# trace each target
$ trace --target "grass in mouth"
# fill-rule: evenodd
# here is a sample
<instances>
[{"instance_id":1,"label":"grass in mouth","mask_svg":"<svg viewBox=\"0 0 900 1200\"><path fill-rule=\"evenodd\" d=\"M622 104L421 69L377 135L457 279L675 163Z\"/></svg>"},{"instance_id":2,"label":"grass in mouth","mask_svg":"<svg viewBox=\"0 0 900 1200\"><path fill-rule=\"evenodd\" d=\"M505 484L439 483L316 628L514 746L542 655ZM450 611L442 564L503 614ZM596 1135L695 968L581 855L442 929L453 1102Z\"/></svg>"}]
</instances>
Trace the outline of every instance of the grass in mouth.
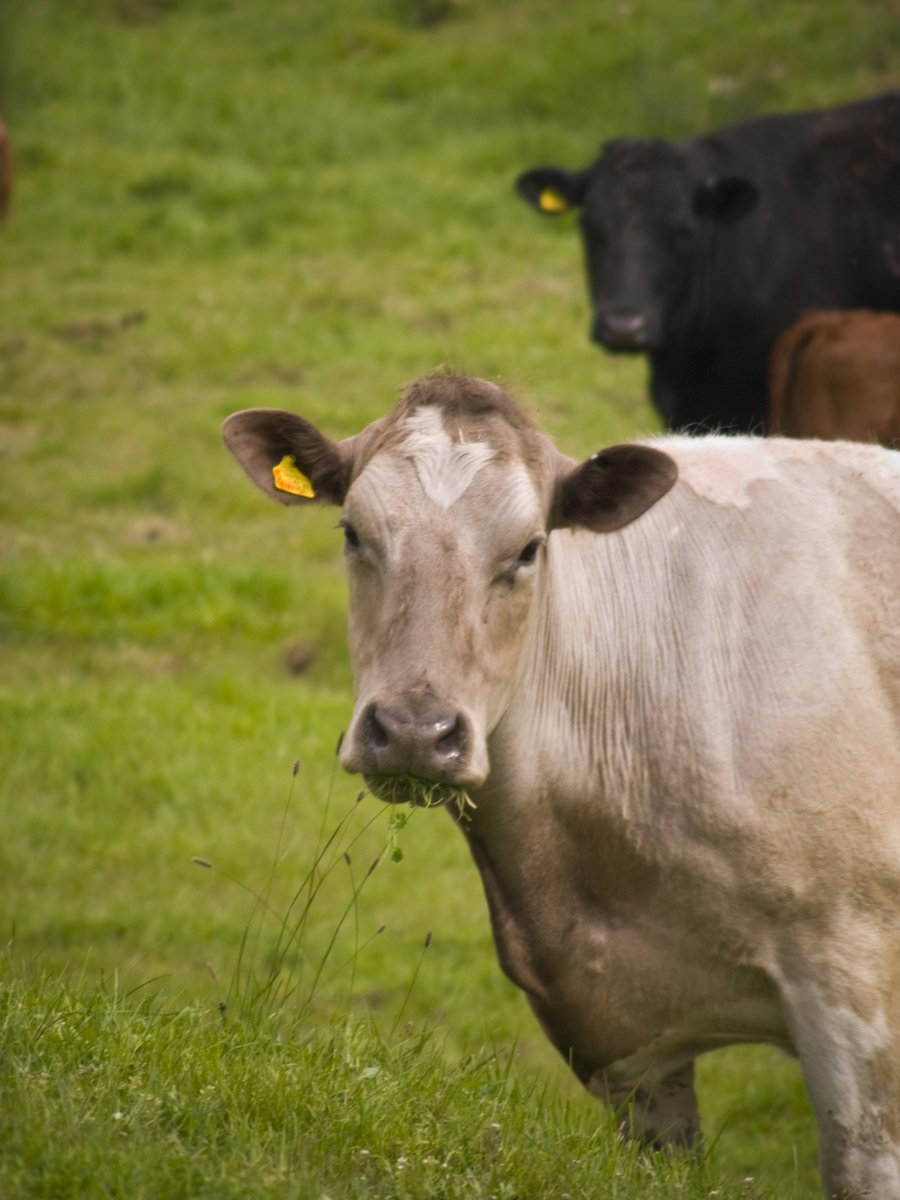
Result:
<instances>
[{"instance_id":1,"label":"grass in mouth","mask_svg":"<svg viewBox=\"0 0 900 1200\"><path fill-rule=\"evenodd\" d=\"M371 794L383 801L393 804L408 804L414 807L430 808L445 805L455 809L457 817L463 817L477 807L465 787L432 781L409 775L366 777L366 783Z\"/></svg>"}]
</instances>

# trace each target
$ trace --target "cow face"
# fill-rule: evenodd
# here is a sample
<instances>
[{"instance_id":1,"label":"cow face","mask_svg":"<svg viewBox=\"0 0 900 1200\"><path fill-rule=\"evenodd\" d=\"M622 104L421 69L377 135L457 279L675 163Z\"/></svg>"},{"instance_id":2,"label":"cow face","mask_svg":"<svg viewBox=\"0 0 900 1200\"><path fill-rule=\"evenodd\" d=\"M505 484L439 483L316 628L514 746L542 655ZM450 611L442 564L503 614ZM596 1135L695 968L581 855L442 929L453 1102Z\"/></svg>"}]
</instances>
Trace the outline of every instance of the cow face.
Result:
<instances>
[{"instance_id":1,"label":"cow face","mask_svg":"<svg viewBox=\"0 0 900 1200\"><path fill-rule=\"evenodd\" d=\"M580 208L589 290L593 312L592 338L609 350L632 352L659 350L663 345L669 313L686 294L697 271L697 258L711 225L737 221L753 209L757 198L756 188L744 178L704 176L671 145L663 140L646 141L622 139L607 143L599 160L585 170L572 172L552 167L538 167L523 173L516 182L521 194L544 214L557 215L574 207Z\"/></svg>"},{"instance_id":2,"label":"cow face","mask_svg":"<svg viewBox=\"0 0 900 1200\"><path fill-rule=\"evenodd\" d=\"M302 504L319 498L340 505L349 588L349 640L356 695L354 714L340 753L344 767L364 775L375 793L400 801L423 794L412 785L425 780L431 797L445 798L456 788L477 789L490 773L489 738L507 705L516 680L518 662L538 599L550 533L577 524L603 533L632 521L671 487L676 471L668 456L644 446L616 447L577 465L560 455L498 387L481 381L446 374L426 378L412 387L393 413L354 438L335 444L300 418L275 410L252 410L229 417L224 430L226 442L254 481L275 499Z\"/></svg>"}]
</instances>

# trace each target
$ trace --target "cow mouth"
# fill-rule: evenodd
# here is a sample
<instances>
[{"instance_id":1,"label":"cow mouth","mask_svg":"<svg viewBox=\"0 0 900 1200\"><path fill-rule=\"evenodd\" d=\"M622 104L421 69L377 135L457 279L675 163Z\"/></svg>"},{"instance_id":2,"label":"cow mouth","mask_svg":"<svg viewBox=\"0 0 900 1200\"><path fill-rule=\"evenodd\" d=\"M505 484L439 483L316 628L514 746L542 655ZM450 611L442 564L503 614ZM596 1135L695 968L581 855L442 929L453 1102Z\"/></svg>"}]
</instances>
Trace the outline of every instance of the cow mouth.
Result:
<instances>
[{"instance_id":1,"label":"cow mouth","mask_svg":"<svg viewBox=\"0 0 900 1200\"><path fill-rule=\"evenodd\" d=\"M597 343L610 353L625 355L634 355L645 352L648 348L645 343L619 335L604 335L603 337L594 339Z\"/></svg>"},{"instance_id":2,"label":"cow mouth","mask_svg":"<svg viewBox=\"0 0 900 1200\"><path fill-rule=\"evenodd\" d=\"M385 802L392 804L408 804L413 807L430 808L446 805L461 814L468 808L474 808L474 803L465 787L449 783L438 782L411 775L364 775L365 782L372 795Z\"/></svg>"}]
</instances>

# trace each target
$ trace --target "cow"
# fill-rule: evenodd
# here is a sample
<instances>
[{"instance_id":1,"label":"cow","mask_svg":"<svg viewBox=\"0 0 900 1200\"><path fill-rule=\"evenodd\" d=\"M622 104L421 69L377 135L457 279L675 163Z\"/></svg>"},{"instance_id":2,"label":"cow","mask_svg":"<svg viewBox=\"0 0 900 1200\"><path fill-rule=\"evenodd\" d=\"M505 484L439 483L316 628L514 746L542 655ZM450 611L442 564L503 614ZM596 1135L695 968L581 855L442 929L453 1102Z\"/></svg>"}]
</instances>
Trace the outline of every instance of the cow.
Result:
<instances>
[{"instance_id":1,"label":"cow","mask_svg":"<svg viewBox=\"0 0 900 1200\"><path fill-rule=\"evenodd\" d=\"M563 455L498 385L446 371L412 383L388 415L340 442L289 411L251 408L226 419L224 439L249 476L271 498L289 504L339 505L349 586L349 641L356 705L340 750L342 765L385 799L447 806L480 872L501 968L525 993L543 1029L589 1090L618 1108L635 1136L654 1146L697 1145L700 1130L692 1070L696 1055L733 1042L768 1042L799 1055L818 1120L824 1190L830 1198L900 1200L900 454L874 445L747 437L671 435L604 449L580 462Z\"/></svg>"},{"instance_id":2,"label":"cow","mask_svg":"<svg viewBox=\"0 0 900 1200\"><path fill-rule=\"evenodd\" d=\"M592 338L609 351L645 353L649 357L651 398L669 430L765 431L768 361L776 337L805 311L819 307L900 310L900 90L840 107L757 118L699 137L676 141L621 138L607 142L594 163L579 171L544 165L523 172L516 182L523 197L548 215L579 207L593 317Z\"/></svg>"},{"instance_id":3,"label":"cow","mask_svg":"<svg viewBox=\"0 0 900 1200\"><path fill-rule=\"evenodd\" d=\"M773 433L794 437L871 441L900 446L900 315L862 310L843 311L818 311L807 314L777 339L771 358L768 427Z\"/></svg>"}]
</instances>

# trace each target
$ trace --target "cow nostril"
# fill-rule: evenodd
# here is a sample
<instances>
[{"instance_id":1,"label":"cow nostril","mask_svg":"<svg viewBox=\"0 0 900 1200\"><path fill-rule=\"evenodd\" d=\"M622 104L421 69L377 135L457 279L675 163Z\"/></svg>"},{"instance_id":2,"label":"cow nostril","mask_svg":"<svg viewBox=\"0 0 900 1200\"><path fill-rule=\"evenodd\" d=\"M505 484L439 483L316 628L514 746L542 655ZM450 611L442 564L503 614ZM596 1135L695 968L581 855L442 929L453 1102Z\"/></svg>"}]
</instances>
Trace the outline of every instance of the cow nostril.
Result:
<instances>
[{"instance_id":1,"label":"cow nostril","mask_svg":"<svg viewBox=\"0 0 900 1200\"><path fill-rule=\"evenodd\" d=\"M466 742L465 724L459 715L451 720L446 723L450 726L447 732L438 737L435 743L435 749L440 758L446 760L459 757L464 753Z\"/></svg>"},{"instance_id":2,"label":"cow nostril","mask_svg":"<svg viewBox=\"0 0 900 1200\"><path fill-rule=\"evenodd\" d=\"M391 737L378 717L376 709L373 705L368 712L366 720L366 742L373 748L377 750L384 750L390 743Z\"/></svg>"},{"instance_id":3,"label":"cow nostril","mask_svg":"<svg viewBox=\"0 0 900 1200\"><path fill-rule=\"evenodd\" d=\"M608 328L612 334L624 338L638 338L645 332L646 320L642 314L628 312L607 314L605 320Z\"/></svg>"},{"instance_id":4,"label":"cow nostril","mask_svg":"<svg viewBox=\"0 0 900 1200\"><path fill-rule=\"evenodd\" d=\"M623 314L610 314L607 319L608 324L613 331L625 334L634 334L642 331L645 325L645 319L641 314L625 313Z\"/></svg>"}]
</instances>

